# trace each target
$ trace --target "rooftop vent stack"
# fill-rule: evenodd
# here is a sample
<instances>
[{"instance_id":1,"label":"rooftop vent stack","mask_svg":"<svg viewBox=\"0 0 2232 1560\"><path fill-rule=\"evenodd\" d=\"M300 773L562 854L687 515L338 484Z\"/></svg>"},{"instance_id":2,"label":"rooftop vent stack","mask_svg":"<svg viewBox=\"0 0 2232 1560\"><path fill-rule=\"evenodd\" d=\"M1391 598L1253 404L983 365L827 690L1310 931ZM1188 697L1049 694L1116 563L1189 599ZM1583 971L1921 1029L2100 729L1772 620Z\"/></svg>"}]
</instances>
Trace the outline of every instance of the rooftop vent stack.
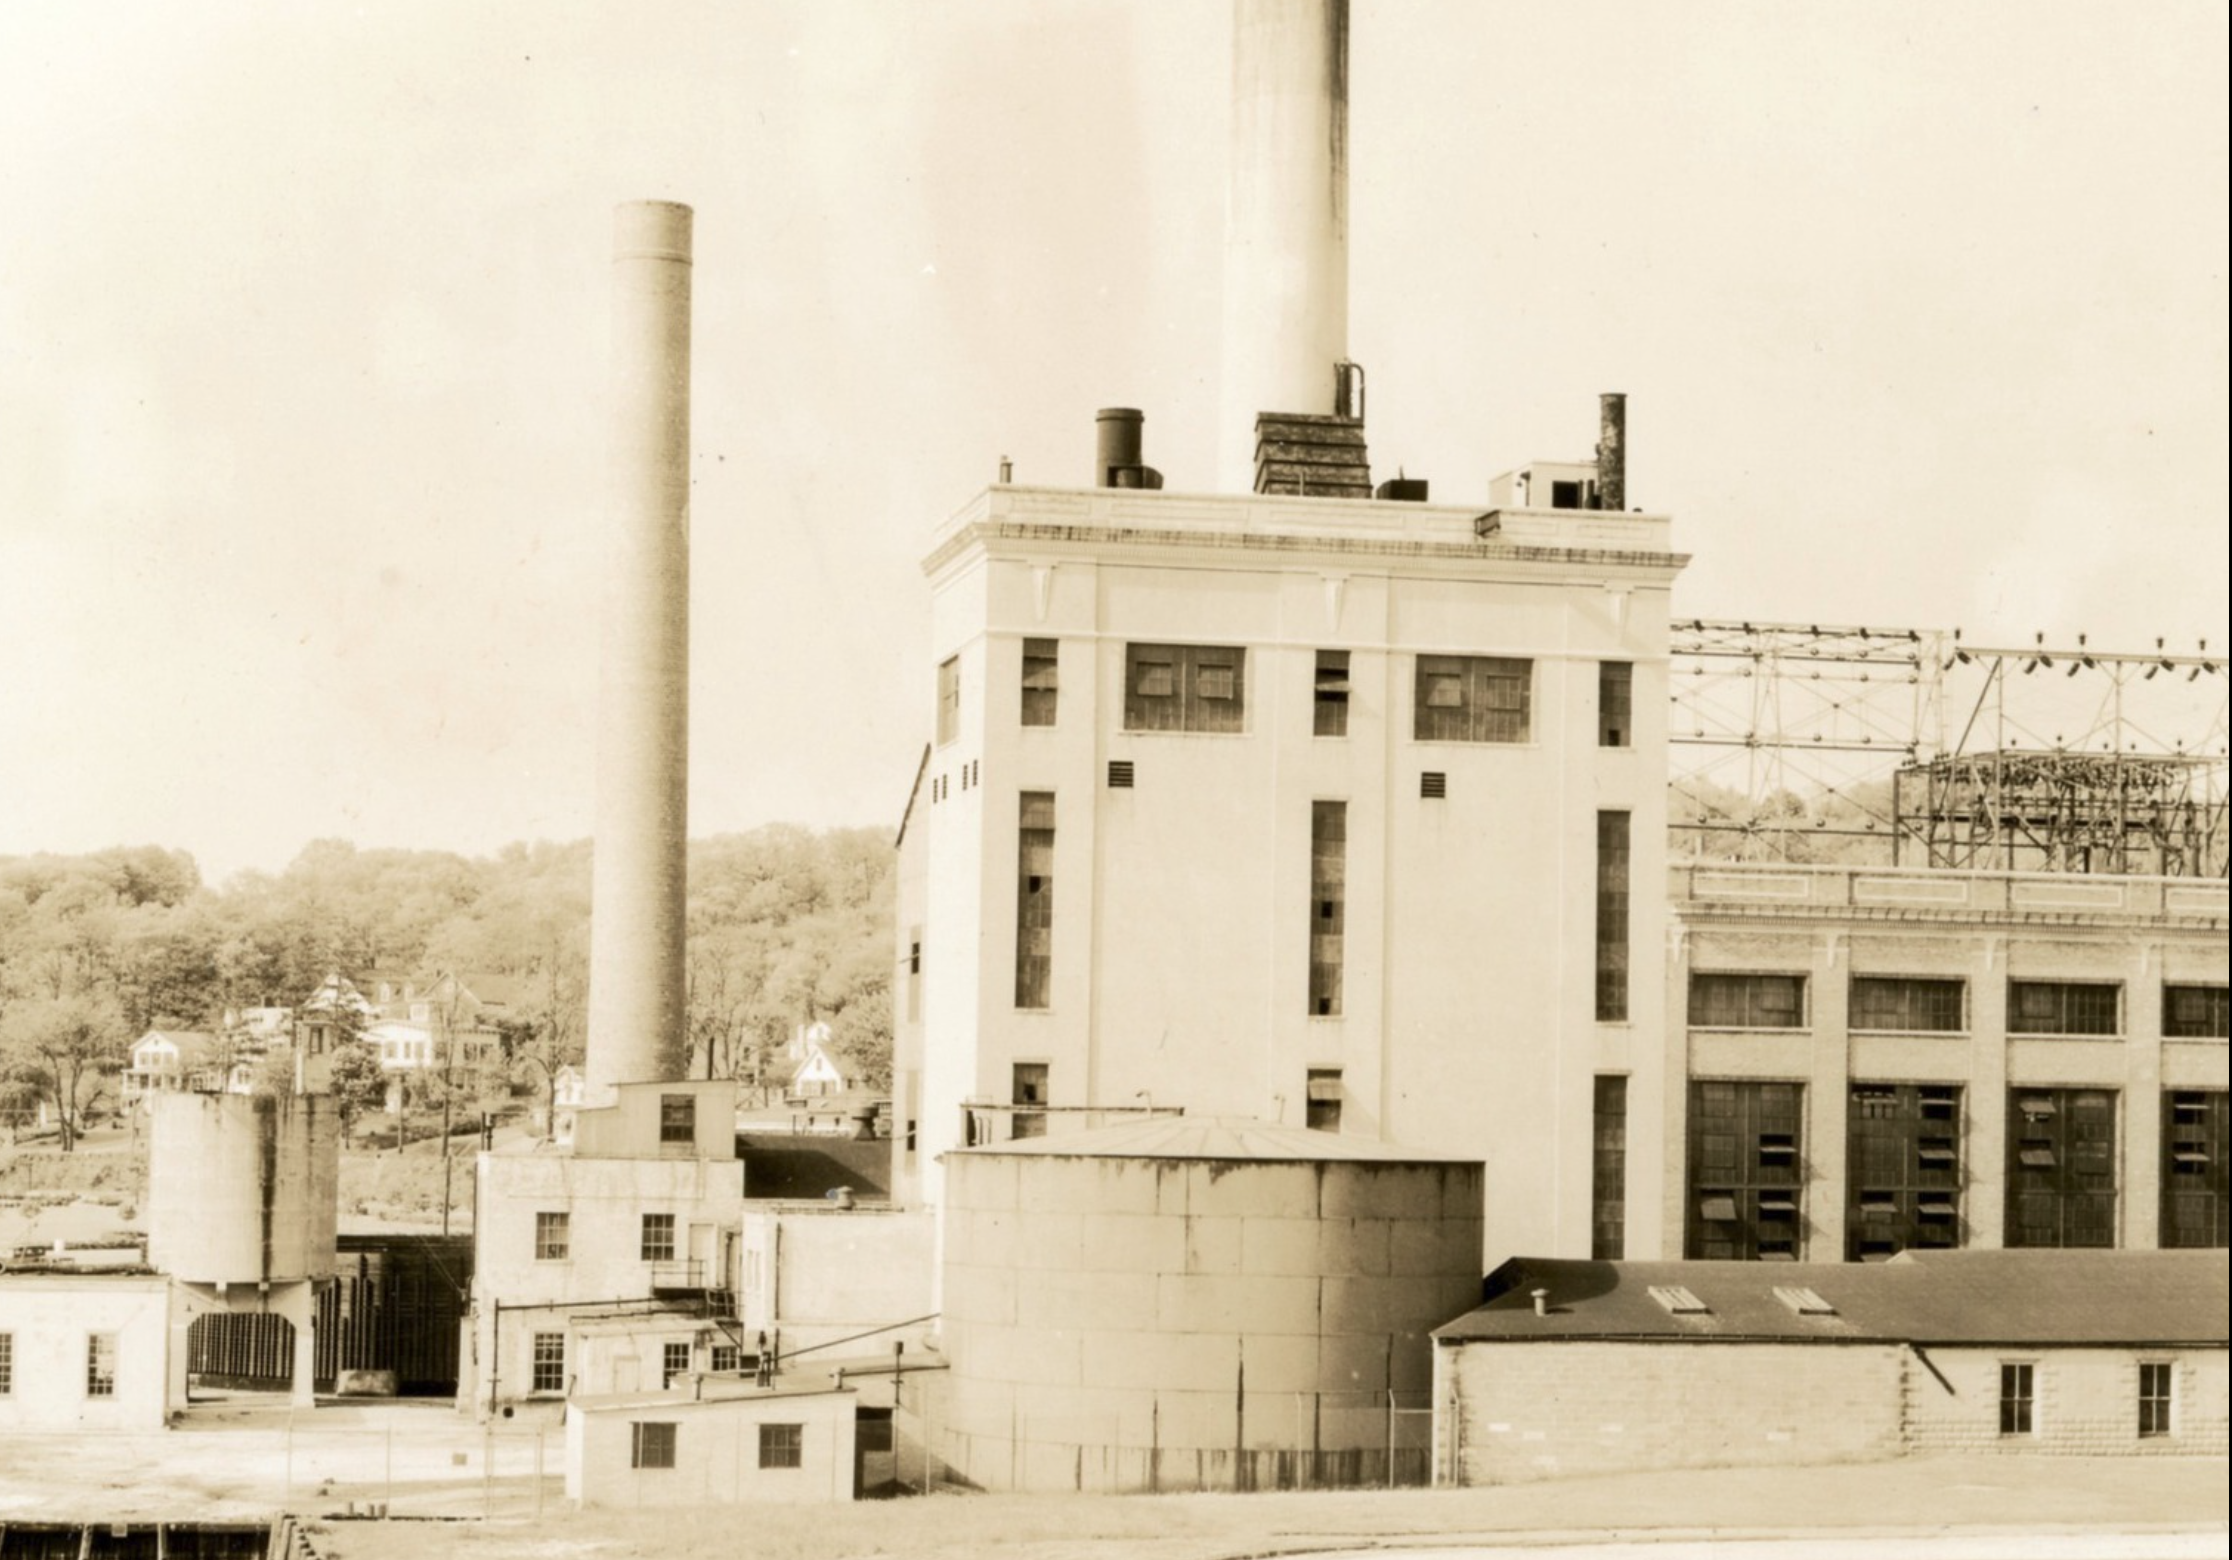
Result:
<instances>
[{"instance_id":1,"label":"rooftop vent stack","mask_svg":"<svg viewBox=\"0 0 2232 1560\"><path fill-rule=\"evenodd\" d=\"M1096 415L1096 449L1094 486L1136 489L1160 489L1164 483L1161 474L1143 464L1143 412L1130 408L1103 408Z\"/></svg>"},{"instance_id":2,"label":"rooftop vent stack","mask_svg":"<svg viewBox=\"0 0 2232 1560\"><path fill-rule=\"evenodd\" d=\"M1220 423L1220 479L1223 491L1254 492L1257 478L1257 419L1260 412L1333 416L1338 366L1347 360L1348 0L1234 0L1232 85L1226 225Z\"/></svg>"},{"instance_id":3,"label":"rooftop vent stack","mask_svg":"<svg viewBox=\"0 0 2232 1560\"><path fill-rule=\"evenodd\" d=\"M1625 393L1609 392L1600 395L1600 433L1597 448L1597 506L1604 510L1618 511L1626 508L1625 483Z\"/></svg>"},{"instance_id":4,"label":"rooftop vent stack","mask_svg":"<svg viewBox=\"0 0 2232 1560\"><path fill-rule=\"evenodd\" d=\"M684 1028L685 866L687 815L688 571L692 210L666 201L621 204L615 212L610 360L611 484L602 637L586 1075L595 1104L608 1100L616 1083L676 1077Z\"/></svg>"}]
</instances>

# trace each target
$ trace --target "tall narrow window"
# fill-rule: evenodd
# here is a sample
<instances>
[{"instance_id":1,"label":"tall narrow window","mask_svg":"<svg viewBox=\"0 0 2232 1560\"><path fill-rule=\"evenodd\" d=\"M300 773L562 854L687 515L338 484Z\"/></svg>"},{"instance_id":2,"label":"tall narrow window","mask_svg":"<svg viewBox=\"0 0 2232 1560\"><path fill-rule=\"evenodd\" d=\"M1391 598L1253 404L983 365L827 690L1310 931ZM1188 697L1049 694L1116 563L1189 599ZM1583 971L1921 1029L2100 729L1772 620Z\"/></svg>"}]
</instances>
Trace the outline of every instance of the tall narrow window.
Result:
<instances>
[{"instance_id":1,"label":"tall narrow window","mask_svg":"<svg viewBox=\"0 0 2232 1560\"><path fill-rule=\"evenodd\" d=\"M1592 1198L1592 1259L1617 1261L1624 1258L1626 1140L1628 1079L1620 1075L1599 1075L1594 1082Z\"/></svg>"},{"instance_id":2,"label":"tall narrow window","mask_svg":"<svg viewBox=\"0 0 2232 1560\"><path fill-rule=\"evenodd\" d=\"M1849 1093L1847 1149L1847 1259L1883 1261L1906 1249L1953 1248L1961 1244L1960 1201L1962 1180L1961 1129L1962 1088L1955 1085L1854 1084Z\"/></svg>"},{"instance_id":3,"label":"tall narrow window","mask_svg":"<svg viewBox=\"0 0 2232 1560\"><path fill-rule=\"evenodd\" d=\"M692 1347L689 1341L669 1341L662 1344L662 1389L671 1388L676 1380L690 1374Z\"/></svg>"},{"instance_id":4,"label":"tall narrow window","mask_svg":"<svg viewBox=\"0 0 2232 1560\"><path fill-rule=\"evenodd\" d=\"M1601 1022L1626 1021L1629 1008L1630 812L1601 810L1597 815L1595 1016Z\"/></svg>"},{"instance_id":5,"label":"tall narrow window","mask_svg":"<svg viewBox=\"0 0 2232 1560\"><path fill-rule=\"evenodd\" d=\"M1306 1071L1305 1125L1308 1129L1337 1133L1341 1130L1343 1095L1342 1069L1337 1068L1313 1068Z\"/></svg>"},{"instance_id":6,"label":"tall narrow window","mask_svg":"<svg viewBox=\"0 0 2232 1560\"><path fill-rule=\"evenodd\" d=\"M923 947L923 933L920 927L910 928L905 985L905 1017L910 1022L919 1022L921 1018L921 986Z\"/></svg>"},{"instance_id":7,"label":"tall narrow window","mask_svg":"<svg viewBox=\"0 0 2232 1560\"><path fill-rule=\"evenodd\" d=\"M1350 693L1350 652L1343 650L1320 650L1316 653L1315 684L1314 735L1322 737L1343 737L1347 736Z\"/></svg>"},{"instance_id":8,"label":"tall narrow window","mask_svg":"<svg viewBox=\"0 0 2232 1560\"><path fill-rule=\"evenodd\" d=\"M2167 1090L2163 1096L2160 1243L2165 1248L2224 1248L2228 1243L2228 1151L2228 1094L2223 1090Z\"/></svg>"},{"instance_id":9,"label":"tall narrow window","mask_svg":"<svg viewBox=\"0 0 2232 1560\"><path fill-rule=\"evenodd\" d=\"M565 1389L565 1335L561 1330L533 1333L531 1345L530 1391L535 1393L560 1392Z\"/></svg>"},{"instance_id":10,"label":"tall narrow window","mask_svg":"<svg viewBox=\"0 0 2232 1560\"><path fill-rule=\"evenodd\" d=\"M1609 748L1627 748L1632 744L1632 703L1633 663L1608 661L1599 663L1599 746Z\"/></svg>"},{"instance_id":11,"label":"tall narrow window","mask_svg":"<svg viewBox=\"0 0 2232 1560\"><path fill-rule=\"evenodd\" d=\"M111 1332L88 1335L86 1361L86 1393L88 1397L112 1397L116 1394L117 1378L117 1336Z\"/></svg>"},{"instance_id":12,"label":"tall narrow window","mask_svg":"<svg viewBox=\"0 0 2232 1560\"><path fill-rule=\"evenodd\" d=\"M1345 898L1346 804L1340 801L1316 801L1312 803L1312 836L1308 1011L1313 1016L1336 1016L1341 1014L1344 954Z\"/></svg>"},{"instance_id":13,"label":"tall narrow window","mask_svg":"<svg viewBox=\"0 0 2232 1560\"><path fill-rule=\"evenodd\" d=\"M2010 1092L2007 1130L2005 1242L2010 1247L2113 1247L2116 1243L2118 1193L2117 1096L2113 1091L2088 1089L2018 1088Z\"/></svg>"},{"instance_id":14,"label":"tall narrow window","mask_svg":"<svg viewBox=\"0 0 2232 1560\"><path fill-rule=\"evenodd\" d=\"M13 1386L13 1334L0 1331L0 1398L12 1394Z\"/></svg>"},{"instance_id":15,"label":"tall narrow window","mask_svg":"<svg viewBox=\"0 0 2232 1560\"><path fill-rule=\"evenodd\" d=\"M1032 638L1023 642L1020 724L1027 727L1054 727L1057 722L1058 681L1058 649L1056 639Z\"/></svg>"},{"instance_id":16,"label":"tall narrow window","mask_svg":"<svg viewBox=\"0 0 2232 1560\"><path fill-rule=\"evenodd\" d=\"M1016 1139L1042 1137L1046 1132L1046 1116L1043 1109L1029 1109L1024 1107L1042 1107L1049 1103L1050 1065L1043 1063L1015 1063L1011 1072L1011 1103L1017 1107L1011 1114L1011 1137Z\"/></svg>"},{"instance_id":17,"label":"tall narrow window","mask_svg":"<svg viewBox=\"0 0 2232 1560\"><path fill-rule=\"evenodd\" d=\"M1530 740L1533 663L1525 659L1420 655L1416 659L1414 710L1414 739L1424 742L1522 743Z\"/></svg>"},{"instance_id":18,"label":"tall narrow window","mask_svg":"<svg viewBox=\"0 0 2232 1560\"><path fill-rule=\"evenodd\" d=\"M937 675L936 743L942 746L954 740L959 734L960 695L959 661L957 656L948 658L939 665Z\"/></svg>"},{"instance_id":19,"label":"tall narrow window","mask_svg":"<svg viewBox=\"0 0 2232 1560\"><path fill-rule=\"evenodd\" d=\"M1127 645L1124 729L1131 731L1177 731L1235 733L1245 731L1245 650L1239 646Z\"/></svg>"},{"instance_id":20,"label":"tall narrow window","mask_svg":"<svg viewBox=\"0 0 2232 1560\"><path fill-rule=\"evenodd\" d=\"M1690 1086L1689 1133L1690 1210L1684 1254L1693 1259L1796 1260L1802 1252L1802 1085L1786 1082L1694 1079Z\"/></svg>"},{"instance_id":21,"label":"tall narrow window","mask_svg":"<svg viewBox=\"0 0 2232 1560\"><path fill-rule=\"evenodd\" d=\"M2168 1362L2142 1362L2139 1367L2138 1388L2138 1435L2144 1438L2168 1437L2171 1433L2174 1386L2174 1366Z\"/></svg>"},{"instance_id":22,"label":"tall narrow window","mask_svg":"<svg viewBox=\"0 0 2232 1560\"><path fill-rule=\"evenodd\" d=\"M2033 1365L2029 1363L2005 1362L2000 1366L1999 1430L2002 1436L2033 1434L2035 1378Z\"/></svg>"},{"instance_id":23,"label":"tall narrow window","mask_svg":"<svg viewBox=\"0 0 2232 1560\"><path fill-rule=\"evenodd\" d=\"M1020 795L1015 1000L1017 1008L1042 1009L1050 1006L1051 964L1051 932L1053 905L1052 873L1055 817L1053 793L1025 792Z\"/></svg>"},{"instance_id":24,"label":"tall narrow window","mask_svg":"<svg viewBox=\"0 0 2232 1560\"><path fill-rule=\"evenodd\" d=\"M671 1262L675 1259L676 1219L672 1213L649 1213L642 1215L639 1260L647 1262Z\"/></svg>"}]
</instances>

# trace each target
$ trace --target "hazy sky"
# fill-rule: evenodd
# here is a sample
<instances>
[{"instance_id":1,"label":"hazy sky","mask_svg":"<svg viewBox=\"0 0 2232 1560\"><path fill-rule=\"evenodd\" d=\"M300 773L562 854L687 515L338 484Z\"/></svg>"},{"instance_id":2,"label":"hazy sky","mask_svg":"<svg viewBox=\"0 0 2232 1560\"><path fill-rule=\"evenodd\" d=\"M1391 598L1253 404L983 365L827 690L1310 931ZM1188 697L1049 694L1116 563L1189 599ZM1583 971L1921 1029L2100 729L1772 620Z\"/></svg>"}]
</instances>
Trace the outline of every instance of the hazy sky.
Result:
<instances>
[{"instance_id":1,"label":"hazy sky","mask_svg":"<svg viewBox=\"0 0 2232 1560\"><path fill-rule=\"evenodd\" d=\"M0 853L152 842L192 849L210 876L281 865L312 837L487 852L511 838L579 838L591 826L597 527L610 206L652 196L696 205L693 832L776 821L895 824L930 717L925 538L1013 456L1019 481L1083 481L1099 405L1144 407L1149 458L1180 491L1212 486L1227 37L1215 0L814 0L701 4L12 2L0 16ZM1973 638L2225 639L2227 612L2227 43L2224 7L2185 0L2131 7L2014 0L1719 4L1354 0L1351 354L1368 367L1374 472L1428 476L1438 500L1483 498L1491 475L1532 458L1587 458L1599 390L1630 393L1630 502L1675 515L1683 613L1965 627Z\"/></svg>"}]
</instances>

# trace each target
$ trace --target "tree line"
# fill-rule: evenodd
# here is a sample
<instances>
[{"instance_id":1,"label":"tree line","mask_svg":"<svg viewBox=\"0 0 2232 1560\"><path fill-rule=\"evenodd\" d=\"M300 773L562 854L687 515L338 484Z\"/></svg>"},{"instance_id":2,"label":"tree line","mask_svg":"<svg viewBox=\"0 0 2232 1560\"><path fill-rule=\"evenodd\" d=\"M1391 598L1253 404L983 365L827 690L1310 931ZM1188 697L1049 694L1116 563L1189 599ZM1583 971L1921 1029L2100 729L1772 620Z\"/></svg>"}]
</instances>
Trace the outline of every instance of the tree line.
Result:
<instances>
[{"instance_id":1,"label":"tree line","mask_svg":"<svg viewBox=\"0 0 2232 1560\"><path fill-rule=\"evenodd\" d=\"M210 887L187 852L151 846L0 859L0 1114L51 1106L67 1143L85 1114L110 1099L132 1043L152 1028L217 1030L227 1009L302 1005L330 972L361 981L375 973L411 978L437 970L508 975L522 994L514 1010L517 1063L536 1063L518 1081L541 1084L556 1066L579 1060L585 1035L591 844L511 844L487 859L319 840L277 874L247 872ZM690 843L688 902L688 1056L691 1075L778 1082L782 1048L798 1024L827 1022L842 1066L868 1087L889 1086L894 854L886 831L775 826Z\"/></svg>"}]
</instances>

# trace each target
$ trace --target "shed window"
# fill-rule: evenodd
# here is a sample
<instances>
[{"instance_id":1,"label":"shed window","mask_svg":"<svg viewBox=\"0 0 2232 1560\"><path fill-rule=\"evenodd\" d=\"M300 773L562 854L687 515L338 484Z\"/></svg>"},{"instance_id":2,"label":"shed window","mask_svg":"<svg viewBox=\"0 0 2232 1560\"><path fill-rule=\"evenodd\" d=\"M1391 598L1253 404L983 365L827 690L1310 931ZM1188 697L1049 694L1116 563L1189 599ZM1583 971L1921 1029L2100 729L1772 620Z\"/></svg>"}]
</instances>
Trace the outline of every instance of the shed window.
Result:
<instances>
[{"instance_id":1,"label":"shed window","mask_svg":"<svg viewBox=\"0 0 2232 1560\"><path fill-rule=\"evenodd\" d=\"M759 1465L760 1469L798 1469L803 1465L803 1425L799 1423L764 1423L758 1427Z\"/></svg>"},{"instance_id":2,"label":"shed window","mask_svg":"<svg viewBox=\"0 0 2232 1560\"><path fill-rule=\"evenodd\" d=\"M1999 1429L2002 1436L2032 1434L2034 1427L2034 1367L2031 1363L2005 1362L2000 1366Z\"/></svg>"},{"instance_id":3,"label":"shed window","mask_svg":"<svg viewBox=\"0 0 2232 1560\"><path fill-rule=\"evenodd\" d=\"M2172 1432L2172 1415L2174 1388L2174 1366L2168 1362L2142 1362L2139 1367L2138 1384L2138 1435L2143 1438L2168 1437Z\"/></svg>"},{"instance_id":4,"label":"shed window","mask_svg":"<svg viewBox=\"0 0 2232 1560\"><path fill-rule=\"evenodd\" d=\"M676 1467L677 1425L673 1422L638 1422L631 1425L631 1468L648 1470L670 1470Z\"/></svg>"}]
</instances>

